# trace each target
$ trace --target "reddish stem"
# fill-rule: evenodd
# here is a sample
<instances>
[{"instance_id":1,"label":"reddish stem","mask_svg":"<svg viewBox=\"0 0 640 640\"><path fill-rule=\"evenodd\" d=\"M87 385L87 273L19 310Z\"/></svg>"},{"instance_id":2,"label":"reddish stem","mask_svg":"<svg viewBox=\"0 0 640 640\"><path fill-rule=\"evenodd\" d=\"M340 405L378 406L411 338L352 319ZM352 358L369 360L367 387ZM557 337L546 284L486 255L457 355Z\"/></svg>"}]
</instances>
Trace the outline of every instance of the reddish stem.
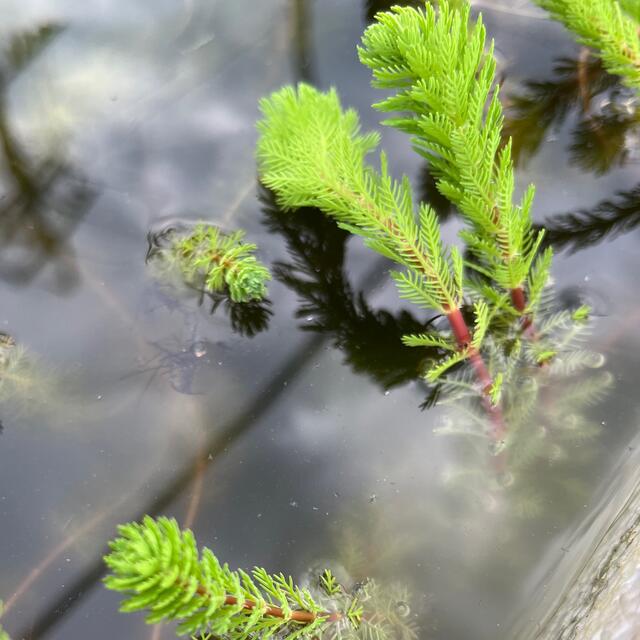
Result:
<instances>
[{"instance_id":1,"label":"reddish stem","mask_svg":"<svg viewBox=\"0 0 640 640\"><path fill-rule=\"evenodd\" d=\"M511 300L516 310L521 313L524 313L526 306L526 298L522 286L520 286L511 290ZM522 317L522 328L525 335L530 336L533 332L533 323L530 314L528 314Z\"/></svg>"},{"instance_id":2,"label":"reddish stem","mask_svg":"<svg viewBox=\"0 0 640 640\"><path fill-rule=\"evenodd\" d=\"M339 612L323 612L315 613L304 610L292 610L288 619L297 622L305 624L310 624L319 618L323 618L328 622L336 622L342 619L344 615ZM285 618L285 614L282 608L275 606L267 606L263 615L268 617ZM243 601L243 608L250 610L254 609L257 604L253 601L248 599ZM235 596L227 595L224 604L227 605L236 605L238 600ZM207 597L210 595L205 586L199 585L196 591L199 595Z\"/></svg>"},{"instance_id":3,"label":"reddish stem","mask_svg":"<svg viewBox=\"0 0 640 640\"><path fill-rule=\"evenodd\" d=\"M328 622L336 622L342 618L342 614L338 612L322 612L317 614L306 610L293 610L290 614L289 619L293 621L308 624L313 622L320 617L324 619ZM283 609L276 606L268 606L263 615L270 617L284 618L285 616ZM256 603L251 600L246 600L242 603L244 608L250 610L256 607ZM227 596L225 599L225 605L235 605L239 601L233 596Z\"/></svg>"},{"instance_id":4,"label":"reddish stem","mask_svg":"<svg viewBox=\"0 0 640 640\"><path fill-rule=\"evenodd\" d=\"M468 358L482 387L482 403L493 424L492 435L495 442L503 439L506 433L506 428L500 408L493 404L489 396L493 382L487 367L481 354L471 343L471 336L469 330L460 310L456 308L449 311L446 315L459 348L468 350Z\"/></svg>"},{"instance_id":5,"label":"reddish stem","mask_svg":"<svg viewBox=\"0 0 640 640\"><path fill-rule=\"evenodd\" d=\"M468 349L469 353L469 359L476 373L478 379L482 386L482 390L485 395L489 392L492 385L492 379L481 355L476 348L471 345L471 336L468 328L460 310L456 308L447 312L447 318L449 322L457 344L460 349Z\"/></svg>"},{"instance_id":6,"label":"reddish stem","mask_svg":"<svg viewBox=\"0 0 640 640\"><path fill-rule=\"evenodd\" d=\"M511 289L511 299L514 306L520 313L524 312L526 305L526 301L524 291L520 285L519 287Z\"/></svg>"}]
</instances>

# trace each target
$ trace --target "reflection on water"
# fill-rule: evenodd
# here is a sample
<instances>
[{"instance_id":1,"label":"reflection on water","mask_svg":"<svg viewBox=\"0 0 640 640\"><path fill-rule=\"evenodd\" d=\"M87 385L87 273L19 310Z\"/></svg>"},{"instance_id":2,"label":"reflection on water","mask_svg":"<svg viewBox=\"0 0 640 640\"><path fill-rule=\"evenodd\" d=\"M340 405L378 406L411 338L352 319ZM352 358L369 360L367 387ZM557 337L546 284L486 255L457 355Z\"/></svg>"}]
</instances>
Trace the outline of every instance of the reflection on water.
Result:
<instances>
[{"instance_id":1,"label":"reflection on water","mask_svg":"<svg viewBox=\"0 0 640 640\"><path fill-rule=\"evenodd\" d=\"M567 249L572 252L579 251L607 239L613 239L618 235L632 232L640 223L640 185L630 190L616 194L614 198L601 201L591 209L584 209L569 213L558 214L546 220L544 227L548 230L544 241L559 249Z\"/></svg>"},{"instance_id":2,"label":"reflection on water","mask_svg":"<svg viewBox=\"0 0 640 640\"><path fill-rule=\"evenodd\" d=\"M504 134L512 138L514 159L521 165L538 151L548 136L556 136L565 124L572 121L569 150L570 161L587 171L603 174L616 167L638 159L638 137L640 114L638 99L633 92L622 85L617 77L607 73L599 60L583 49L576 58L560 58L554 65L552 78L547 80L526 81L522 93L511 93L507 99L508 107ZM578 251L607 238L632 231L640 223L638 186L601 201L593 207L547 217L543 226L547 229L545 242L559 249Z\"/></svg>"},{"instance_id":3,"label":"reflection on water","mask_svg":"<svg viewBox=\"0 0 640 640\"><path fill-rule=\"evenodd\" d=\"M137 618L117 614L117 599L103 591L101 554L117 523L149 515L173 514L234 566L263 565L301 577L311 564L339 564L356 582L369 577L410 587L409 605L424 638L491 640L516 637L509 626L545 588L539 578L575 551L584 519L599 511L598 496L635 431L637 419L637 303L633 300L638 260L635 226L634 114L625 117L626 97L591 59L567 53L568 35L544 22L485 10L490 33L504 45L507 77L525 88L513 102L512 131L521 150L520 180L538 183L539 220L549 219L552 243L582 250L556 260L557 312L573 307L574 290L608 292L585 348L608 357L601 370L534 369L522 356L503 390L514 427L506 456L490 456L485 419L462 385L435 393L419 378L428 360L439 354L403 346L399 338L439 322L400 305L386 267L316 211L279 212L265 193L253 198L256 101L281 83L302 78L337 87L371 124L377 122L366 75L353 48L370 13L387 8L383 3L285 1L217 3L89 4L16 2L4 38L0 130L3 140L0 267L4 331L16 339L5 351L5 365L18 353L39 355L30 366L50 379L56 399L44 399L42 412L16 412L0 438L0 596L9 606L1 624L17 638L114 638L169 639L173 630L151 631ZM274 271L270 306L247 310L189 288L164 286L144 260L146 232L163 228L167 216L189 210L213 224L246 229ZM446 202L437 200L428 172L403 139L386 130L391 161L416 177L423 197L436 205L451 240L459 222ZM53 105L67 105L69 139L52 145L40 139L53 113L38 108L43 85ZM39 275L48 263L57 266L57 290ZM6 377L0 390L19 394L14 380ZM66 28L40 28L48 19ZM550 218L557 211L580 213Z\"/></svg>"},{"instance_id":4,"label":"reflection on water","mask_svg":"<svg viewBox=\"0 0 640 640\"><path fill-rule=\"evenodd\" d=\"M0 66L0 144L4 169L1 186L0 217L2 221L0 233L0 277L14 283L25 283L31 281L49 261L56 261L56 285L63 290L73 286L76 276L68 255L67 240L83 217L93 198L92 190L87 187L75 170L65 163L62 149L58 147L53 153L34 158L26 150L12 128L8 110L8 94L11 86L59 33L62 28L54 24L46 24L31 30L11 35L5 47Z\"/></svg>"},{"instance_id":5,"label":"reflection on water","mask_svg":"<svg viewBox=\"0 0 640 640\"><path fill-rule=\"evenodd\" d=\"M274 276L297 294L300 303L295 316L302 321L301 329L330 335L333 343L344 354L345 360L357 373L368 375L386 391L419 377L428 358L436 359L444 354L437 348L420 350L405 346L401 341L402 335L425 332L432 322L421 322L406 310L393 314L383 309L373 310L362 291L354 291L346 276L345 267L346 243L350 235L316 209L301 209L294 213L281 211L275 204L272 194L266 192L263 196L266 225L270 231L282 235L286 241L289 258L288 262L277 262L274 266ZM380 269L376 269L375 276L380 277Z\"/></svg>"}]
</instances>

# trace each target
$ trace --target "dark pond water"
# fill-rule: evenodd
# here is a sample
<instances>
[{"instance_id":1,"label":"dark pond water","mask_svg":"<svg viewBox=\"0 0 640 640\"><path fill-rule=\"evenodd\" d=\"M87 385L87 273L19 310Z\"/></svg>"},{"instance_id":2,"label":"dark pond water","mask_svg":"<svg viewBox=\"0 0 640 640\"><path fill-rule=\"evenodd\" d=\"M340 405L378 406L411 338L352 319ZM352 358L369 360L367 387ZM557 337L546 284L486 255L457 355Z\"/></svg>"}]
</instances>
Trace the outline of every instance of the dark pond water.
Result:
<instances>
[{"instance_id":1,"label":"dark pond water","mask_svg":"<svg viewBox=\"0 0 640 640\"><path fill-rule=\"evenodd\" d=\"M400 302L387 274L388 265L313 212L295 217L280 214L256 187L254 154L257 99L285 83L305 78L321 87L337 86L346 104L359 108L365 127L378 127L368 72L358 64L354 48L369 14L386 3L351 0L119 1L3 0L0 57L0 288L3 300L0 325L24 350L0 379L2 433L0 437L0 596L9 607L1 622L14 639L170 638L173 631L147 628L140 617L117 614L118 597L101 588L102 553L117 524L149 514L173 514L234 567L261 566L299 576L321 563L342 566L353 576L407 585L421 638L490 640L519 637L536 630L539 612L561 591L564 573L570 574L586 521L599 516L615 498L616 474L633 453L638 417L638 322L640 131L638 105L584 56L566 33L527 3L478 2L497 45L506 102L515 107L510 127L521 149L518 184L537 183L536 221L549 221L558 251L553 272L559 299L568 306L585 299L595 307L595 324L589 346L603 355L613 385L599 402L570 409L599 428L588 444L579 438L529 473L530 496L520 504L498 504L476 479L455 483L466 471L464 441L433 432L457 419L449 406L420 410L430 390L419 379L420 355L401 346L398 336L422 328L428 317ZM270 305L244 314L224 303L215 310L192 294L164 288L145 259L148 236L176 221L200 219L246 230L276 275L270 287ZM395 172L406 172L426 199L434 196L425 168L402 135L385 130L383 140ZM544 401L552 404L584 382L580 375L555 384ZM454 242L460 222L448 215L444 236Z\"/></svg>"}]
</instances>

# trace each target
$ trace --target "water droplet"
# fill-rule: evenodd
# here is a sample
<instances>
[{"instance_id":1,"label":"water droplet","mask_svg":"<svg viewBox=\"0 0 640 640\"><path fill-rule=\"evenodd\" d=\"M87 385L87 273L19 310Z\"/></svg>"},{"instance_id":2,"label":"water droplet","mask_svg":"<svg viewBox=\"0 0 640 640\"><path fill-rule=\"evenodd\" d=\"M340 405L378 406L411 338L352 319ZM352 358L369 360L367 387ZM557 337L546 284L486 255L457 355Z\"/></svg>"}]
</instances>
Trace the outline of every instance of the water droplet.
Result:
<instances>
[{"instance_id":1,"label":"water droplet","mask_svg":"<svg viewBox=\"0 0 640 640\"><path fill-rule=\"evenodd\" d=\"M207 354L207 347L205 341L199 341L194 343L192 347L192 353L196 358L200 358Z\"/></svg>"},{"instance_id":2,"label":"water droplet","mask_svg":"<svg viewBox=\"0 0 640 640\"><path fill-rule=\"evenodd\" d=\"M377 499L377 496L374 492L369 498L368 502L370 503L374 503Z\"/></svg>"},{"instance_id":3,"label":"water droplet","mask_svg":"<svg viewBox=\"0 0 640 640\"><path fill-rule=\"evenodd\" d=\"M388 390L384 392L384 396L388 396L390 395L390 391Z\"/></svg>"},{"instance_id":4,"label":"water droplet","mask_svg":"<svg viewBox=\"0 0 640 640\"><path fill-rule=\"evenodd\" d=\"M99 400L100 400L104 397L100 394L96 396L98 401Z\"/></svg>"}]
</instances>

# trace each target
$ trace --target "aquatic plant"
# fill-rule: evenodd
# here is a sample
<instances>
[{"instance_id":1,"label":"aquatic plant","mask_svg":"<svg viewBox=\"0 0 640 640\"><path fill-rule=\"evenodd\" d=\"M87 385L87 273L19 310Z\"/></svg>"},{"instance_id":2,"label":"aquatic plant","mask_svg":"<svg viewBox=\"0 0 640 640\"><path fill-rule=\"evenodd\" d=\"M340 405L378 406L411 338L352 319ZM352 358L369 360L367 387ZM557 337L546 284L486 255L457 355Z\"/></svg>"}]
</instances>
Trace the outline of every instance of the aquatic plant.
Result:
<instances>
[{"instance_id":1,"label":"aquatic plant","mask_svg":"<svg viewBox=\"0 0 640 640\"><path fill-rule=\"evenodd\" d=\"M45 410L53 398L62 397L64 393L64 385L60 372L55 373L36 355L31 352L7 333L0 332L0 402L3 408L3 419L12 418Z\"/></svg>"},{"instance_id":2,"label":"aquatic plant","mask_svg":"<svg viewBox=\"0 0 640 640\"><path fill-rule=\"evenodd\" d=\"M227 293L232 302L243 303L262 300L267 294L266 282L271 279L268 269L253 255L257 248L256 244L244 242L245 231L240 230L225 234L217 226L201 223L187 230L171 228L162 233L163 244L150 244L147 260L159 256L170 270L176 268L186 282L208 294L216 294Z\"/></svg>"},{"instance_id":3,"label":"aquatic plant","mask_svg":"<svg viewBox=\"0 0 640 640\"><path fill-rule=\"evenodd\" d=\"M593 49L602 60L605 67L609 72L620 77L624 85L640 91L640 39L638 32L640 21L640 9L638 3L634 0L533 0L540 6L550 12L552 17L562 23L577 36L579 42Z\"/></svg>"},{"instance_id":4,"label":"aquatic plant","mask_svg":"<svg viewBox=\"0 0 640 640\"><path fill-rule=\"evenodd\" d=\"M5 632L1 624L0 627L0 640L11 640L10 636ZM3 608L4 608L2 600L0 600L0 619L2 616L3 612Z\"/></svg>"},{"instance_id":5,"label":"aquatic plant","mask_svg":"<svg viewBox=\"0 0 640 640\"><path fill-rule=\"evenodd\" d=\"M494 431L498 438L505 428L494 401L499 391L481 355L482 341L495 317L523 318L522 329L528 331L547 279L553 253L548 249L536 256L543 234L532 229L530 211L534 190L530 186L520 206L512 203L514 180L509 143L500 149L502 114L494 87L495 64L491 52L484 54L485 31L480 18L470 29L468 7L458 11L443 0L437 13L429 4L423 10L395 7L391 13L378 13L377 22L366 30L360 50L361 60L373 69L375 86L403 90L376 106L384 110L410 110L410 115L389 122L413 134L416 147L428 158L440 192L461 209L472 228L462 234L475 259L466 262L479 275L464 279L464 260L456 247L444 247L435 210L423 203L415 211L412 191L407 177L397 182L389 175L385 153L381 153L379 172L364 160L379 145L378 133L361 133L357 114L351 109L343 110L335 89L324 93L305 84L283 88L260 102L263 118L257 125L260 135L257 150L261 180L275 193L278 204L285 209L313 206L334 218L340 227L364 238L366 245L404 268L392 273L402 297L446 316L453 336L427 333L405 337L406 345L436 347L451 354L428 371L427 376L432 382L458 363L469 361L480 384L486 409L494 418ZM474 326L471 332L460 309L467 292L474 296Z\"/></svg>"},{"instance_id":6,"label":"aquatic plant","mask_svg":"<svg viewBox=\"0 0 640 640\"><path fill-rule=\"evenodd\" d=\"M378 14L376 22L365 31L359 53L361 62L372 70L374 87L397 92L373 107L382 111L403 113L384 122L412 135L414 149L427 159L440 192L456 205L471 229L462 232L461 236L474 255L472 266L500 287L510 292L513 305L520 314L532 310L538 301L530 295L541 290L537 282L526 282L533 272L545 282L552 255L544 254L539 258L538 269L531 271L544 232L532 229L531 210L535 190L532 184L527 188L519 205L513 203L514 175L510 140L501 146L503 115L495 79L496 64L492 42L485 51L486 33L481 16L472 25L469 20L469 4L455 10L446 2L441 2L439 13L428 3L422 11L411 8L395 7L391 12ZM528 306L525 297L525 284L529 291Z\"/></svg>"},{"instance_id":7,"label":"aquatic plant","mask_svg":"<svg viewBox=\"0 0 640 640\"><path fill-rule=\"evenodd\" d=\"M200 250L196 250L196 245L204 236L216 233L224 235L221 231L209 231L206 225L198 225L201 229L186 226L172 226L155 231L149 232L146 262L151 267L157 288L156 293L161 301L161 306L170 309L183 308L179 299L186 289L190 297L196 297L199 305L203 305L207 301L211 302L210 313L214 314L221 306L228 317L233 330L244 336L251 337L267 328L272 313L270 309L271 303L266 297L266 283L271 277L268 271L251 255L243 259L245 267L255 275L254 282L250 290L240 283L241 292L236 285L234 289L235 300L232 296L231 287L227 284L225 272L222 284L218 273L218 288L214 290L207 286L207 274L212 270L206 265L206 256L200 256L200 263L195 265L193 256L200 252L205 252L204 242L200 242ZM242 242L241 237L239 241L246 251L250 247L254 251L254 246ZM249 295L261 296L248 299Z\"/></svg>"},{"instance_id":8,"label":"aquatic plant","mask_svg":"<svg viewBox=\"0 0 640 640\"><path fill-rule=\"evenodd\" d=\"M269 574L262 568L255 567L250 574L242 570L231 571L226 563L222 566L212 551L205 547L199 552L191 530L181 531L175 520L162 517L155 520L147 516L141 523L129 523L119 527L119 537L110 542L111 552L104 559L111 572L104 580L106 587L127 595L120 609L125 612L146 610L148 623L178 621L177 632L179 636L220 637L232 639L276 637L289 640L318 637L350 638L362 628L364 638L385 638L388 630L398 623L392 612L367 614L363 605L370 599L367 592L355 594L347 593L329 570L324 571L319 579L320 594L314 597L309 589L300 587L282 574ZM410 638L414 635L410 624L403 624L403 638Z\"/></svg>"},{"instance_id":9,"label":"aquatic plant","mask_svg":"<svg viewBox=\"0 0 640 640\"><path fill-rule=\"evenodd\" d=\"M576 114L580 117L571 127L571 143L569 149L571 162L584 169L602 175L614 167L623 165L633 153L640 123L637 98L630 89L621 85L619 78L607 73L600 59L592 56L588 49L584 49L577 58L562 58L555 64L552 77L542 81L525 82L523 91L508 96L504 133L511 136L514 161L520 163L533 155L547 138L550 129L558 132L570 117Z\"/></svg>"}]
</instances>

